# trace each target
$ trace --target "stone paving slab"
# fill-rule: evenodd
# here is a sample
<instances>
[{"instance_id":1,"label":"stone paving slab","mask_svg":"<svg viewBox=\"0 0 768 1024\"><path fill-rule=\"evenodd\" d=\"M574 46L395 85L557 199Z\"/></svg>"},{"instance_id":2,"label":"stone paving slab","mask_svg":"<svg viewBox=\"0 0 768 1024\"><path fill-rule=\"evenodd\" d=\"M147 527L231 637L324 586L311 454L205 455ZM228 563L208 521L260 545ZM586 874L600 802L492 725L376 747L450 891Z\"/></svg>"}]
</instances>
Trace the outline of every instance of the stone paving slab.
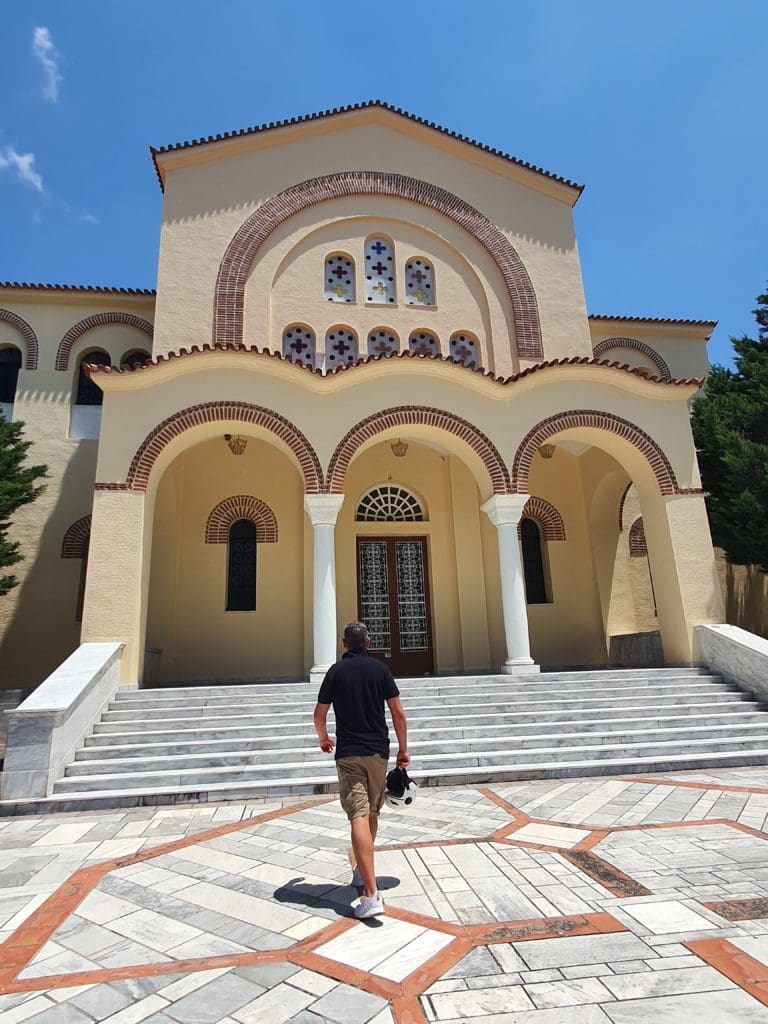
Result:
<instances>
[{"instance_id":1,"label":"stone paving slab","mask_svg":"<svg viewBox=\"0 0 768 1024\"><path fill-rule=\"evenodd\" d=\"M693 1013L703 1022L768 1022L768 770L738 769L657 776L540 781L422 791L413 809L382 814L376 866L388 913L373 922L354 921L348 826L336 800L326 798L98 812L0 820L0 1022L151 1024L448 1024L633 1024L682 1020Z\"/></svg>"}]
</instances>

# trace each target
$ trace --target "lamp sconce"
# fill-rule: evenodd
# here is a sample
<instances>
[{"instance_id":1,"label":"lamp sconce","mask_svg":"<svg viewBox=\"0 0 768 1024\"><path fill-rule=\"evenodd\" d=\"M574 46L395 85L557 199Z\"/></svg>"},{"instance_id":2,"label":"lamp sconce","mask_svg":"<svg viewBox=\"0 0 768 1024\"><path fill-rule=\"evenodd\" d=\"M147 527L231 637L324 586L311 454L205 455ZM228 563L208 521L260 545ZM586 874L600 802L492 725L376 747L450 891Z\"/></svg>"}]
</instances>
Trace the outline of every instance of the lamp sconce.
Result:
<instances>
[{"instance_id":1,"label":"lamp sconce","mask_svg":"<svg viewBox=\"0 0 768 1024\"><path fill-rule=\"evenodd\" d=\"M225 434L224 438L228 445L231 451L235 455L241 455L245 452L247 444L247 439L243 438L239 435Z\"/></svg>"},{"instance_id":2,"label":"lamp sconce","mask_svg":"<svg viewBox=\"0 0 768 1024\"><path fill-rule=\"evenodd\" d=\"M398 438L398 440L390 445L392 452L396 458L404 458L406 455L409 447L407 443Z\"/></svg>"},{"instance_id":3,"label":"lamp sconce","mask_svg":"<svg viewBox=\"0 0 768 1024\"><path fill-rule=\"evenodd\" d=\"M540 446L539 451L541 455L544 459L550 459L553 457L556 447L554 444L544 444Z\"/></svg>"}]
</instances>

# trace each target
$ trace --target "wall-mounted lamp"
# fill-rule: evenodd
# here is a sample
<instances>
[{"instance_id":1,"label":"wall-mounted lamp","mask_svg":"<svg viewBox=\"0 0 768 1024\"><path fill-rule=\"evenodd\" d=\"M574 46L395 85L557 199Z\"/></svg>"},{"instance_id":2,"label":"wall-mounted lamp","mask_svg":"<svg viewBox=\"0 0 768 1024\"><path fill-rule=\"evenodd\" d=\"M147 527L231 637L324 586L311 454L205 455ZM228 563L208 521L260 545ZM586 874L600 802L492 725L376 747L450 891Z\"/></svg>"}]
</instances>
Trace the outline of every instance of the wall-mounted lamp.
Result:
<instances>
[{"instance_id":1,"label":"wall-mounted lamp","mask_svg":"<svg viewBox=\"0 0 768 1024\"><path fill-rule=\"evenodd\" d=\"M243 438L239 435L225 434L224 438L228 445L231 451L235 455L241 455L245 452L247 444L247 439Z\"/></svg>"},{"instance_id":2,"label":"wall-mounted lamp","mask_svg":"<svg viewBox=\"0 0 768 1024\"><path fill-rule=\"evenodd\" d=\"M544 459L550 459L552 458L556 448L556 446L552 444L545 444L540 446L539 451Z\"/></svg>"},{"instance_id":3,"label":"wall-mounted lamp","mask_svg":"<svg viewBox=\"0 0 768 1024\"><path fill-rule=\"evenodd\" d=\"M409 447L407 443L398 438L398 441L392 443L390 447L395 457L400 458L404 458L406 455Z\"/></svg>"}]
</instances>

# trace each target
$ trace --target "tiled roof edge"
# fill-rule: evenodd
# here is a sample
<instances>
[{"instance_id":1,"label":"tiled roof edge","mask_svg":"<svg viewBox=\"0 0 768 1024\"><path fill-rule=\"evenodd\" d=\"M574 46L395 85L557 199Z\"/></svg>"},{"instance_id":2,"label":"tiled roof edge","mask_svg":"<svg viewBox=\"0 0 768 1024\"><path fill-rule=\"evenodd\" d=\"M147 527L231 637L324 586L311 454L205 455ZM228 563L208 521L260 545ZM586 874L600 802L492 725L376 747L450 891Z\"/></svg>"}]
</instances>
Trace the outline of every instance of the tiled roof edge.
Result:
<instances>
[{"instance_id":1,"label":"tiled roof edge","mask_svg":"<svg viewBox=\"0 0 768 1024\"><path fill-rule=\"evenodd\" d=\"M27 290L48 291L77 292L97 294L110 294L155 296L157 292L153 289L146 289L102 286L92 285L74 285L26 282L7 282L0 282L0 288L6 288Z\"/></svg>"},{"instance_id":2,"label":"tiled roof edge","mask_svg":"<svg viewBox=\"0 0 768 1024\"><path fill-rule=\"evenodd\" d=\"M416 359L447 363L459 370L480 375L497 384L508 385L542 370L558 367L583 365L613 369L640 377L651 382L665 385L699 387L703 382L703 378L664 378L651 375L645 370L614 361L575 356L538 363L507 377L501 377L481 367L469 367L441 354L428 356L408 351L390 355L370 355L350 364L343 364L325 372L318 368L290 362L280 353L268 349L230 344L205 344L201 346L196 345L153 358L145 363L132 367L120 367L89 365L88 373L125 374L145 371L180 358L186 358L205 353L222 352L248 353L258 357L287 362L299 371L321 377L335 376L372 363L400 359Z\"/></svg>"},{"instance_id":3,"label":"tiled roof edge","mask_svg":"<svg viewBox=\"0 0 768 1024\"><path fill-rule=\"evenodd\" d=\"M679 318L647 317L620 315L593 314L589 314L588 319L592 321L609 321L643 323L654 323L674 325L699 326L715 328L719 321Z\"/></svg>"},{"instance_id":4,"label":"tiled roof edge","mask_svg":"<svg viewBox=\"0 0 768 1024\"><path fill-rule=\"evenodd\" d=\"M267 131L314 121L340 114L375 108L386 110L492 155L500 158L566 186L581 194L585 186L577 183L495 148L383 101L374 99L327 109L281 120L176 143L159 147L149 146L158 179L162 190L163 186L157 162L158 155Z\"/></svg>"}]
</instances>

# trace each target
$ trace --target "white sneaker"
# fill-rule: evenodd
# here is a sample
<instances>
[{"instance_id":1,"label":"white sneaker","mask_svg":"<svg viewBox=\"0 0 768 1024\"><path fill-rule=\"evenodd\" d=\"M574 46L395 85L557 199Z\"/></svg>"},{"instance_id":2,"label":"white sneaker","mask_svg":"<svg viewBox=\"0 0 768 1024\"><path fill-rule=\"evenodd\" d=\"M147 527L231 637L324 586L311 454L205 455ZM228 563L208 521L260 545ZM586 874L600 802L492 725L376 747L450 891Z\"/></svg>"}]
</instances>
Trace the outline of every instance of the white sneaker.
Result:
<instances>
[{"instance_id":1,"label":"white sneaker","mask_svg":"<svg viewBox=\"0 0 768 1024\"><path fill-rule=\"evenodd\" d=\"M361 895L359 903L354 909L354 914L357 919L365 919L383 915L385 911L384 904L381 894L377 891L374 896Z\"/></svg>"}]
</instances>

